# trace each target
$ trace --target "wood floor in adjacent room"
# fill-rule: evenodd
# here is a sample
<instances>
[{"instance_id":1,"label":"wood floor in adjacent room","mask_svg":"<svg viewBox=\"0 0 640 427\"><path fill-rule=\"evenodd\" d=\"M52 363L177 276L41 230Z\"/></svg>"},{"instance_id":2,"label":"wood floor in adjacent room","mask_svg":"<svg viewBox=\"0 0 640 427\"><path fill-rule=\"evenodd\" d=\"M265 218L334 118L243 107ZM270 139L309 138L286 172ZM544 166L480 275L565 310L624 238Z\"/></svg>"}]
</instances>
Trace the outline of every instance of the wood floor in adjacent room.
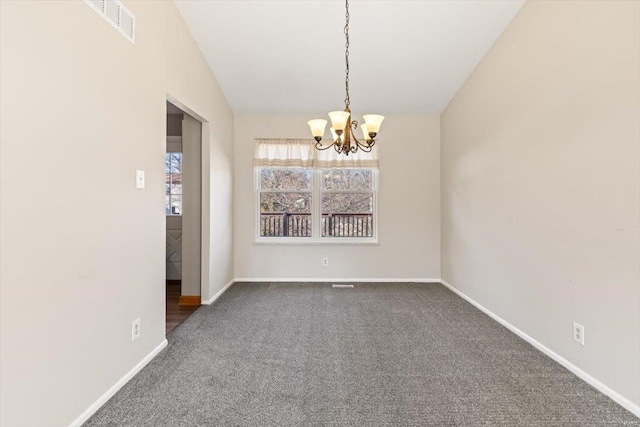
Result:
<instances>
[{"instance_id":1,"label":"wood floor in adjacent room","mask_svg":"<svg viewBox=\"0 0 640 427\"><path fill-rule=\"evenodd\" d=\"M179 300L181 293L181 285L180 281L167 281L166 288L166 333L167 335L199 308L199 306L179 306Z\"/></svg>"}]
</instances>

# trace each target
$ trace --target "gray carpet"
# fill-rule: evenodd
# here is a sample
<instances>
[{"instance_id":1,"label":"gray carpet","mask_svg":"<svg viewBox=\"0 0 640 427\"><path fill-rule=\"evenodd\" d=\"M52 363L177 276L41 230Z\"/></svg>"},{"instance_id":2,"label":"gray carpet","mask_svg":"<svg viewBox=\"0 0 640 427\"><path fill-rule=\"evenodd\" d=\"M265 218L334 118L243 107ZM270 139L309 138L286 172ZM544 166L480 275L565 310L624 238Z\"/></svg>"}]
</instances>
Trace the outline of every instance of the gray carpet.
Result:
<instances>
[{"instance_id":1,"label":"gray carpet","mask_svg":"<svg viewBox=\"0 0 640 427\"><path fill-rule=\"evenodd\" d=\"M332 289L330 284L242 284L233 285L214 305L201 307L169 336L169 346L90 419L85 426L200 426L205 425L260 426L571 426L640 425L640 420L441 285L439 284L356 284L354 289Z\"/></svg>"}]
</instances>

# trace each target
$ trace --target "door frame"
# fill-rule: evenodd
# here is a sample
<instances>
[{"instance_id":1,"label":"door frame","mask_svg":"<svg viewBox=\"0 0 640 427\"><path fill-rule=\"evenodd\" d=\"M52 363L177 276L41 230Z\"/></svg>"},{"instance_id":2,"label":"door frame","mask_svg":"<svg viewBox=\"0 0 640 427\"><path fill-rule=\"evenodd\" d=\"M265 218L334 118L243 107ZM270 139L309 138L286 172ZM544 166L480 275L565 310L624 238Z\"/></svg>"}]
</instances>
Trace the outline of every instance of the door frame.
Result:
<instances>
[{"instance_id":1,"label":"door frame","mask_svg":"<svg viewBox=\"0 0 640 427\"><path fill-rule=\"evenodd\" d=\"M201 302L210 300L210 265L209 263L210 251L210 173L211 159L210 154L211 150L210 145L210 122L202 116L167 92L166 100L197 120L202 123L201 142L201 238L201 258L200 262L201 266L201 281L200 294ZM164 149L166 153L166 141L163 141ZM165 235L166 233L166 221L165 223Z\"/></svg>"}]
</instances>

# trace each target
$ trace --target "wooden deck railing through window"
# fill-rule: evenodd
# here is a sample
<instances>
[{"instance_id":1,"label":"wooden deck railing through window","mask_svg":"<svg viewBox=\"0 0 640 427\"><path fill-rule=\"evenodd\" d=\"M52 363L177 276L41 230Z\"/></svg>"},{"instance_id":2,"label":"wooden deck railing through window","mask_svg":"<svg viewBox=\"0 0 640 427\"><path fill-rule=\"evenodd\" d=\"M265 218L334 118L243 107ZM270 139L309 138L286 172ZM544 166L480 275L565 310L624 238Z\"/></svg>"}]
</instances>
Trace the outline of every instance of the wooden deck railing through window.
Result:
<instances>
[{"instance_id":1,"label":"wooden deck railing through window","mask_svg":"<svg viewBox=\"0 0 640 427\"><path fill-rule=\"evenodd\" d=\"M312 232L311 215L306 213L294 213L283 212L279 213L262 213L260 219L260 235L263 237L310 237ZM335 213L333 214L322 214L321 232L323 237L373 237L373 214Z\"/></svg>"}]
</instances>

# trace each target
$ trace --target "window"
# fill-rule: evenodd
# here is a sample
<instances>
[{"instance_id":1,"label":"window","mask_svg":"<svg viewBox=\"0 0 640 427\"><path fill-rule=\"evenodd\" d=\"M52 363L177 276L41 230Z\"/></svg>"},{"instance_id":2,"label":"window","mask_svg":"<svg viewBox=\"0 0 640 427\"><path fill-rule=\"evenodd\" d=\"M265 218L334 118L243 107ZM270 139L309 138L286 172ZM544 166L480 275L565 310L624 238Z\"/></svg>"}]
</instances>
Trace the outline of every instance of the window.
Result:
<instances>
[{"instance_id":1,"label":"window","mask_svg":"<svg viewBox=\"0 0 640 427\"><path fill-rule=\"evenodd\" d=\"M256 138L253 162L255 174L256 202L256 242L363 243L375 243L377 239L377 182L379 163L377 146L368 152L360 151L347 155L339 154L334 150L316 150L315 141L300 139L276 139Z\"/></svg>"},{"instance_id":2,"label":"window","mask_svg":"<svg viewBox=\"0 0 640 427\"><path fill-rule=\"evenodd\" d=\"M374 208L374 192L373 177L374 173L372 169L330 169L321 171L321 206L322 220L321 229L322 237L357 237L372 238L374 234L374 224L373 220Z\"/></svg>"},{"instance_id":3,"label":"window","mask_svg":"<svg viewBox=\"0 0 640 427\"><path fill-rule=\"evenodd\" d=\"M376 204L375 182L377 171L369 168L322 169L289 167L256 167L258 216L257 235L259 241L289 241L328 242L332 241L355 242L365 240L374 241L376 234L375 208Z\"/></svg>"},{"instance_id":4,"label":"window","mask_svg":"<svg viewBox=\"0 0 640 427\"><path fill-rule=\"evenodd\" d=\"M260 223L259 236L264 237L310 237L312 233L312 170L308 168L260 168L260 192L259 196L260 216Z\"/></svg>"},{"instance_id":5,"label":"window","mask_svg":"<svg viewBox=\"0 0 640 427\"><path fill-rule=\"evenodd\" d=\"M165 166L166 164L166 193L165 215L182 215L182 153L178 152L173 152L171 153L166 153Z\"/></svg>"}]
</instances>

